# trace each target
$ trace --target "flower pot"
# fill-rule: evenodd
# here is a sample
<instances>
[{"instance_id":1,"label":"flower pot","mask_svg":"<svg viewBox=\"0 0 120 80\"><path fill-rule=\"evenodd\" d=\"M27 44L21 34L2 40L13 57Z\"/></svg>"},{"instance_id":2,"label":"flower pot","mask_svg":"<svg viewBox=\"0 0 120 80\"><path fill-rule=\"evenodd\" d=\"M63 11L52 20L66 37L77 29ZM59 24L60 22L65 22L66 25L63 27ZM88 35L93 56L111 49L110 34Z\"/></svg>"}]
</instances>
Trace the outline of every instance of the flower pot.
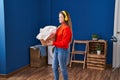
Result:
<instances>
[{"instance_id":1,"label":"flower pot","mask_svg":"<svg viewBox=\"0 0 120 80\"><path fill-rule=\"evenodd\" d=\"M92 40L98 40L98 38L92 38Z\"/></svg>"},{"instance_id":2,"label":"flower pot","mask_svg":"<svg viewBox=\"0 0 120 80\"><path fill-rule=\"evenodd\" d=\"M99 50L97 50L97 55L100 55L101 53L101 51Z\"/></svg>"}]
</instances>

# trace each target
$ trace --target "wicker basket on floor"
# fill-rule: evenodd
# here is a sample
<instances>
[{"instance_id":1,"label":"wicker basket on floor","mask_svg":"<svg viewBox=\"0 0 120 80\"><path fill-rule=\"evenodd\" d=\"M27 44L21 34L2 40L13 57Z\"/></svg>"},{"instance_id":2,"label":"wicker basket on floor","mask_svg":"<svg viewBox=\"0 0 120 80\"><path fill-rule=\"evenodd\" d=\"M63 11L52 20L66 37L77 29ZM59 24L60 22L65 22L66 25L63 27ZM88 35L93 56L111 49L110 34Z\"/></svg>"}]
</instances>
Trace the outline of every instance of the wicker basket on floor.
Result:
<instances>
[{"instance_id":1,"label":"wicker basket on floor","mask_svg":"<svg viewBox=\"0 0 120 80\"><path fill-rule=\"evenodd\" d=\"M35 48L30 48L30 66L33 67L41 67L47 65L47 56L42 56L40 52L39 48L33 49ZM45 48L45 50L46 50L46 49Z\"/></svg>"}]
</instances>

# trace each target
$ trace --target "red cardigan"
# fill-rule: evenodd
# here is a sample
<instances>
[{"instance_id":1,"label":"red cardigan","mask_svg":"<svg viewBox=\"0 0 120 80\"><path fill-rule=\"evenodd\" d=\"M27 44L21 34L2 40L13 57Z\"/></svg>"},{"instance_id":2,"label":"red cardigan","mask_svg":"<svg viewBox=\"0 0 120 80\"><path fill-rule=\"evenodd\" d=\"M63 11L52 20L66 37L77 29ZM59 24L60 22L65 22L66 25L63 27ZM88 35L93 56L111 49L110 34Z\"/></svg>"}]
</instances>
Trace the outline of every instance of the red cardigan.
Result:
<instances>
[{"instance_id":1,"label":"red cardigan","mask_svg":"<svg viewBox=\"0 0 120 80\"><path fill-rule=\"evenodd\" d=\"M54 45L58 48L63 48L67 49L69 46L70 40L71 42L72 33L70 27L64 23L63 22L57 30L56 34L56 38L54 42L53 41L53 45Z\"/></svg>"}]
</instances>

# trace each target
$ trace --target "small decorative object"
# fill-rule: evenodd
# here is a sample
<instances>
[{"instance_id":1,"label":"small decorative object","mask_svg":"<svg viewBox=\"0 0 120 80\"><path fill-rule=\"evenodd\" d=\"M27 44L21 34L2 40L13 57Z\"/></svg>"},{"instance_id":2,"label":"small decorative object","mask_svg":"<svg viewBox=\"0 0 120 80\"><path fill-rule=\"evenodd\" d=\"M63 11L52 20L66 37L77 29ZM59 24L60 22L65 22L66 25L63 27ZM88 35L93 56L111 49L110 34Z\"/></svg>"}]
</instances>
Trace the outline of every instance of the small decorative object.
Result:
<instances>
[{"instance_id":1,"label":"small decorative object","mask_svg":"<svg viewBox=\"0 0 120 80\"><path fill-rule=\"evenodd\" d=\"M100 35L94 34L92 34L92 40L98 40L99 36Z\"/></svg>"},{"instance_id":2,"label":"small decorative object","mask_svg":"<svg viewBox=\"0 0 120 80\"><path fill-rule=\"evenodd\" d=\"M101 53L102 47L99 43L96 47L97 54L100 55Z\"/></svg>"}]
</instances>

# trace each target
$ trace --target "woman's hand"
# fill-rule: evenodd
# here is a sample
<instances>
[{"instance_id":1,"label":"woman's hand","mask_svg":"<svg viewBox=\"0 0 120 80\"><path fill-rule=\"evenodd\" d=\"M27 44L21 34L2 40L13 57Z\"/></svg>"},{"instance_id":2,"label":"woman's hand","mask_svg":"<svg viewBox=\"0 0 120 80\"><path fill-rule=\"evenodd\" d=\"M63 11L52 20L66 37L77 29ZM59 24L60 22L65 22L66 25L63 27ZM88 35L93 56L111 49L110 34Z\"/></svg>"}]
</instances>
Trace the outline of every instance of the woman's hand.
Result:
<instances>
[{"instance_id":1,"label":"woman's hand","mask_svg":"<svg viewBox=\"0 0 120 80\"><path fill-rule=\"evenodd\" d=\"M52 34L48 37L50 38L54 38L55 37L55 33L50 33Z\"/></svg>"},{"instance_id":2,"label":"woman's hand","mask_svg":"<svg viewBox=\"0 0 120 80\"><path fill-rule=\"evenodd\" d=\"M53 40L52 42L51 40L47 42L47 46L52 46L53 42Z\"/></svg>"}]
</instances>

